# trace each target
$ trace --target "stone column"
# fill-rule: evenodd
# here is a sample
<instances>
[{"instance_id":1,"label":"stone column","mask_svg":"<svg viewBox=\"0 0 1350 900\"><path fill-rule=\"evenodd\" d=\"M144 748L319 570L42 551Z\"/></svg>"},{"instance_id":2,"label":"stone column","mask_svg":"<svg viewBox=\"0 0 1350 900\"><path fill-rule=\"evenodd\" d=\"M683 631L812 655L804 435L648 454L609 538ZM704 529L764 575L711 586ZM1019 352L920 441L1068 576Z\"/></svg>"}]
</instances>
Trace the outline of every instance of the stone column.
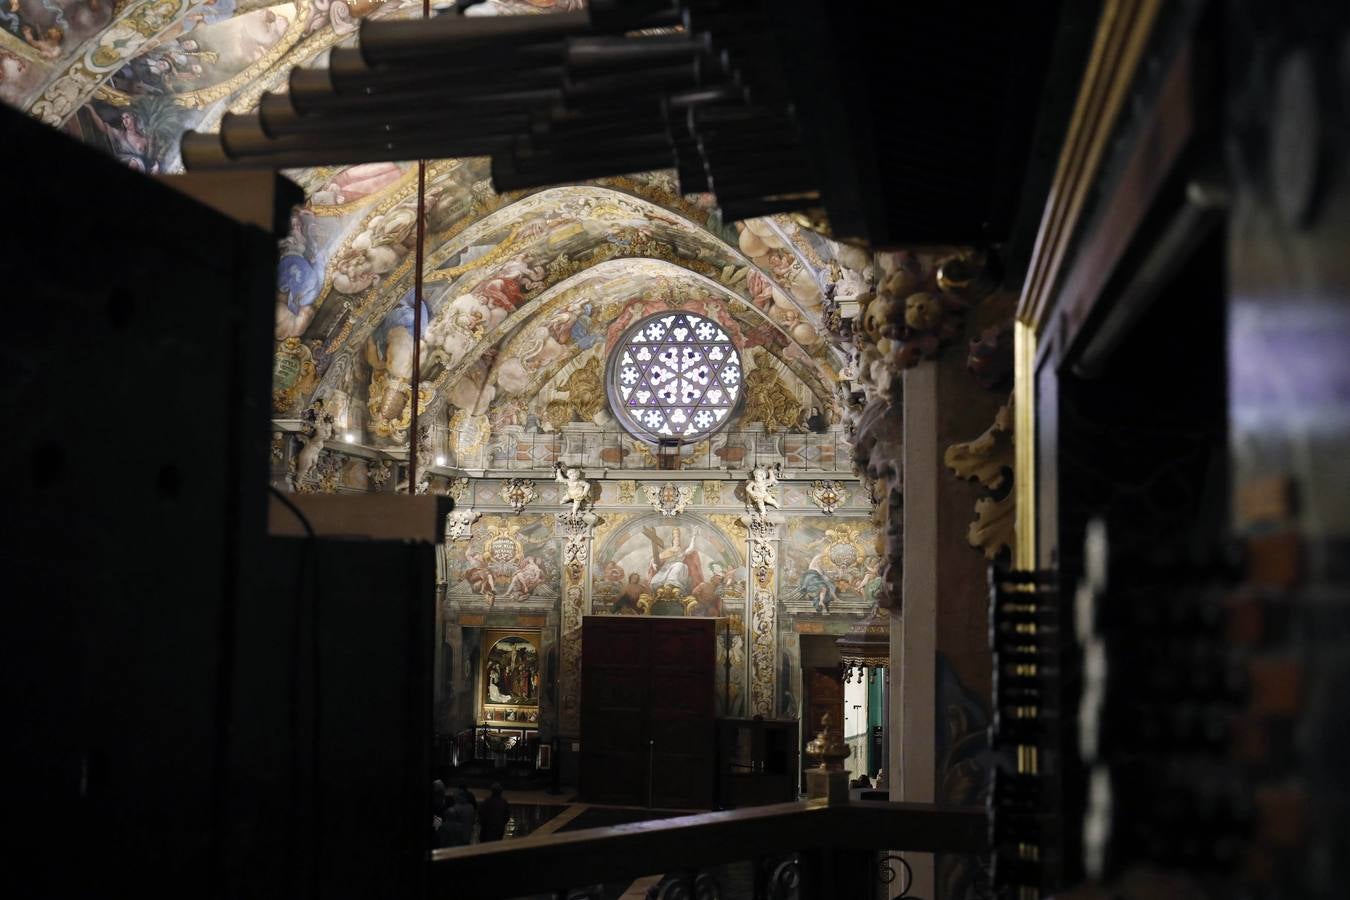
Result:
<instances>
[{"instance_id":1,"label":"stone column","mask_svg":"<svg viewBox=\"0 0 1350 900\"><path fill-rule=\"evenodd\" d=\"M559 654L559 690L558 729L561 736L574 738L579 734L582 618L588 605L589 581L588 576L591 546L591 530L595 520L594 514L584 511L578 518L562 512L557 517L558 534L564 538L563 561L563 589L560 603Z\"/></svg>"},{"instance_id":2,"label":"stone column","mask_svg":"<svg viewBox=\"0 0 1350 900\"><path fill-rule=\"evenodd\" d=\"M776 582L779 534L778 523L769 516L753 515L747 517L749 548L749 626L747 630L747 659L750 690L749 714L773 718L777 709L777 611Z\"/></svg>"}]
</instances>

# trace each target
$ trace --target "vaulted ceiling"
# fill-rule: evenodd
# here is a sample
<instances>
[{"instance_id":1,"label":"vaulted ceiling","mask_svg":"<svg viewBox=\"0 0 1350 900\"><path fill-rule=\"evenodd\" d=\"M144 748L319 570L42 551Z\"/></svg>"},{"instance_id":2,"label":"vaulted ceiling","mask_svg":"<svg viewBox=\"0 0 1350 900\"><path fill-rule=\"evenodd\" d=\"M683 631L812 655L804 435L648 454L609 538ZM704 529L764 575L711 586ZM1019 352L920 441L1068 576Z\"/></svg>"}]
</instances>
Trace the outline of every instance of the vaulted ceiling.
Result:
<instances>
[{"instance_id":1,"label":"vaulted ceiling","mask_svg":"<svg viewBox=\"0 0 1350 900\"><path fill-rule=\"evenodd\" d=\"M287 172L307 193L280 248L276 327L279 357L295 363L274 398L277 416L293 416L314 396L341 396L344 427L364 429L373 441L403 442L411 393L413 316L422 316L422 409L444 424L454 412L510 425L550 398L567 397L566 379L604 355L624 327L646 312L675 305L698 309L736 334L751 357L747 367L777 371L802 401L831 407L843 357L822 326L822 291L846 269L861 270L866 258L780 216L723 227L706 196L681 197L670 172L641 174L521 194L497 195L491 188L485 159L431 161L427 172L424 306L413 311L417 186L415 163L383 163ZM360 18L420 17L422 4L405 0L5 0L0 5L0 98L150 174L179 172L178 139L185 129L215 130L223 113L252 111L265 91L285 91L287 74L294 66L324 66L329 48L353 43ZM582 0L487 0L474 14L534 14L578 8Z\"/></svg>"}]
</instances>

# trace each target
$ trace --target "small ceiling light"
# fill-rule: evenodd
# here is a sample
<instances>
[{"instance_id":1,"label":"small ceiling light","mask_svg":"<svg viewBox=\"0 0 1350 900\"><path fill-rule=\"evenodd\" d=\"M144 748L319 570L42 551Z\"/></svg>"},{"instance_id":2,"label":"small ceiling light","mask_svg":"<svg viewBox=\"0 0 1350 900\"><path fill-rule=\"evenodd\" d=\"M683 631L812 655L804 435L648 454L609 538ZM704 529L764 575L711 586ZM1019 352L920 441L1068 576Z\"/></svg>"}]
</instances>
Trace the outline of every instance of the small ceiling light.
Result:
<instances>
[{"instance_id":1,"label":"small ceiling light","mask_svg":"<svg viewBox=\"0 0 1350 900\"><path fill-rule=\"evenodd\" d=\"M446 463L446 459L443 455L438 455L435 459L435 465L439 467L444 467Z\"/></svg>"},{"instance_id":2,"label":"small ceiling light","mask_svg":"<svg viewBox=\"0 0 1350 900\"><path fill-rule=\"evenodd\" d=\"M355 433L349 431L344 434L343 438L346 443L353 444L356 442L356 437Z\"/></svg>"}]
</instances>

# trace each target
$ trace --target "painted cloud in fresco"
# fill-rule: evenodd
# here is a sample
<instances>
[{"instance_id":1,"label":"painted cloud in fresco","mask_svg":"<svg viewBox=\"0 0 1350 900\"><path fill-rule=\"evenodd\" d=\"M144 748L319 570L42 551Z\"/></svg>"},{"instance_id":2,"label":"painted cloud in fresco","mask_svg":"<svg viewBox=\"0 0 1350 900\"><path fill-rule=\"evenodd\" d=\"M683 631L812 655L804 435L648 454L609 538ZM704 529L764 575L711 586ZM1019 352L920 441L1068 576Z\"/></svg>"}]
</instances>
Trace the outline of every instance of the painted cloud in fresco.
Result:
<instances>
[{"instance_id":1,"label":"painted cloud in fresco","mask_svg":"<svg viewBox=\"0 0 1350 900\"><path fill-rule=\"evenodd\" d=\"M81 44L107 26L112 20L114 0L1 0L0 5L0 26L44 61L56 63L66 60L78 50Z\"/></svg>"}]
</instances>

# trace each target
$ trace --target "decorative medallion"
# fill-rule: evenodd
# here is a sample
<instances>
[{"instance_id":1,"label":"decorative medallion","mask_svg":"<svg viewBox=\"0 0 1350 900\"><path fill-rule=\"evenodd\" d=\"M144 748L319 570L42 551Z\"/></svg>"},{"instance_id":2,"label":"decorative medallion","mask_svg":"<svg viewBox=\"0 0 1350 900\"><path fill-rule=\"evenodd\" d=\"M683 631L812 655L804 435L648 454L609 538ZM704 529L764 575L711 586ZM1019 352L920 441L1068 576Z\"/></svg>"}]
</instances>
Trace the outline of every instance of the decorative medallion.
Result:
<instances>
[{"instance_id":1,"label":"decorative medallion","mask_svg":"<svg viewBox=\"0 0 1350 900\"><path fill-rule=\"evenodd\" d=\"M671 482L666 482L659 485L651 484L643 486L648 498L649 504L663 516L675 516L681 513L692 499L693 495L693 486L686 484L678 484Z\"/></svg>"},{"instance_id":2,"label":"decorative medallion","mask_svg":"<svg viewBox=\"0 0 1350 900\"><path fill-rule=\"evenodd\" d=\"M847 493L843 484L838 481L814 481L809 492L810 498L821 511L827 515L832 515L837 507L847 501Z\"/></svg>"},{"instance_id":3,"label":"decorative medallion","mask_svg":"<svg viewBox=\"0 0 1350 900\"><path fill-rule=\"evenodd\" d=\"M512 506L517 514L521 513L528 504L539 497L532 480L523 478L511 478L502 484L500 495L504 502Z\"/></svg>"},{"instance_id":4,"label":"decorative medallion","mask_svg":"<svg viewBox=\"0 0 1350 900\"><path fill-rule=\"evenodd\" d=\"M274 356L272 406L274 414L284 416L296 414L303 398L313 391L317 383L317 369L310 349L297 338L293 337L284 340L278 345Z\"/></svg>"},{"instance_id":5,"label":"decorative medallion","mask_svg":"<svg viewBox=\"0 0 1350 900\"><path fill-rule=\"evenodd\" d=\"M449 438L457 465L468 467L475 459L481 464L482 450L492 432L486 416L472 416L462 409L458 409L450 418L448 425Z\"/></svg>"},{"instance_id":6,"label":"decorative medallion","mask_svg":"<svg viewBox=\"0 0 1350 900\"><path fill-rule=\"evenodd\" d=\"M617 499L619 504L629 504L634 502L636 493L637 485L636 481L632 480L622 480L617 483Z\"/></svg>"}]
</instances>

